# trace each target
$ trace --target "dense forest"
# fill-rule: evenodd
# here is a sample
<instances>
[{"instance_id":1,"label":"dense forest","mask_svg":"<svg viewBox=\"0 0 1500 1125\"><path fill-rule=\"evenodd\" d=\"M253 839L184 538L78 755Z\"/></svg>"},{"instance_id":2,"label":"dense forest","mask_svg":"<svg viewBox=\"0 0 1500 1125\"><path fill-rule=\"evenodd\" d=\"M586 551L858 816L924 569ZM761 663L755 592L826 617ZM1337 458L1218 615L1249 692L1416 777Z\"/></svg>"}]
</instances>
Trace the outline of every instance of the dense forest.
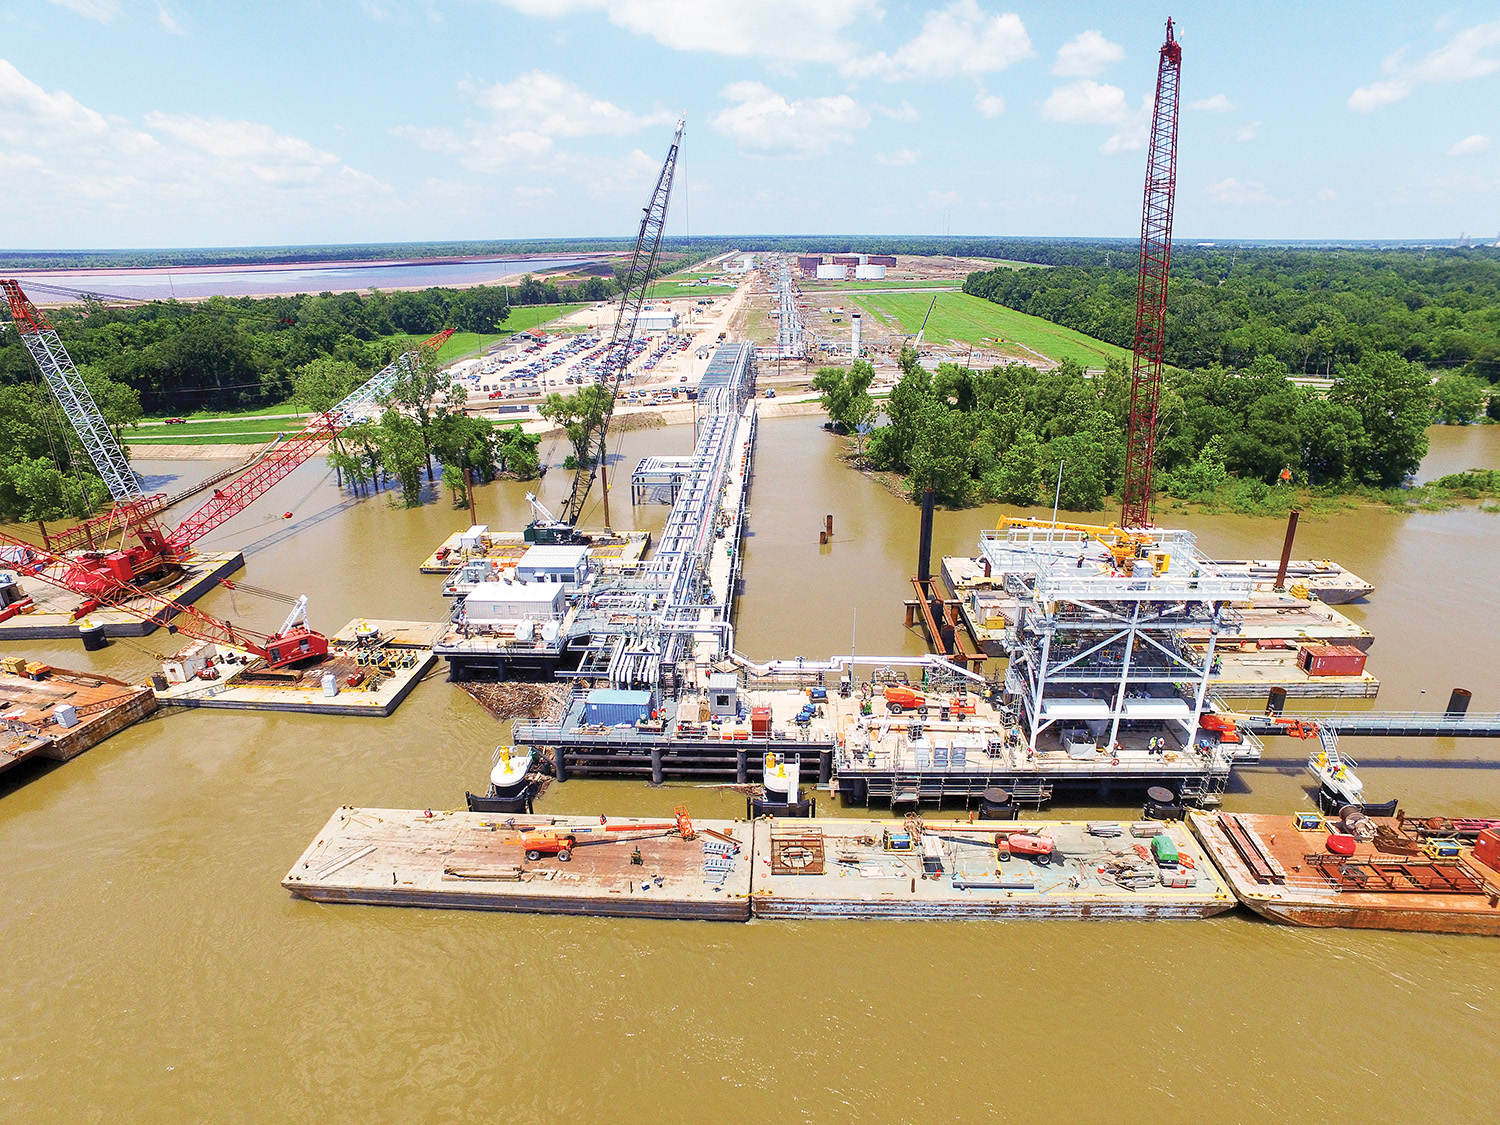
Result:
<instances>
[{"instance_id":1,"label":"dense forest","mask_svg":"<svg viewBox=\"0 0 1500 1125\"><path fill-rule=\"evenodd\" d=\"M1293 373L1331 376L1339 363L1360 361L1374 353L1392 353L1438 371L1459 370L1494 382L1500 375L1500 255L1493 250L1377 251L1195 248L1173 256L1165 336L1166 362L1188 370L1216 363L1236 370L1266 356L1285 364ZM1114 265L1069 265L1051 269L1001 269L969 275L964 291L1128 348L1132 346L1136 291L1135 258L1117 255Z\"/></svg>"},{"instance_id":2,"label":"dense forest","mask_svg":"<svg viewBox=\"0 0 1500 1125\"><path fill-rule=\"evenodd\" d=\"M1118 361L1093 379L1071 362L1047 373L1019 363L980 372L948 363L929 373L909 347L900 355L901 377L883 408L886 424L875 426L878 410L867 392L874 372L868 363L821 370L814 382L835 425L855 436L855 458L905 478L913 496L929 486L953 506L988 501L1027 505L1049 501L1062 462L1061 505L1071 511L1098 511L1121 484L1128 408L1128 370ZM1330 489L1397 487L1417 467L1427 448L1426 428L1433 414L1430 380L1420 367L1390 353L1375 353L1342 366L1326 396L1292 384L1283 363L1265 356L1240 373L1215 365L1198 372L1172 372L1162 393L1157 451L1157 488L1180 499L1205 500L1230 485L1237 503L1254 507L1282 484Z\"/></svg>"}]
</instances>

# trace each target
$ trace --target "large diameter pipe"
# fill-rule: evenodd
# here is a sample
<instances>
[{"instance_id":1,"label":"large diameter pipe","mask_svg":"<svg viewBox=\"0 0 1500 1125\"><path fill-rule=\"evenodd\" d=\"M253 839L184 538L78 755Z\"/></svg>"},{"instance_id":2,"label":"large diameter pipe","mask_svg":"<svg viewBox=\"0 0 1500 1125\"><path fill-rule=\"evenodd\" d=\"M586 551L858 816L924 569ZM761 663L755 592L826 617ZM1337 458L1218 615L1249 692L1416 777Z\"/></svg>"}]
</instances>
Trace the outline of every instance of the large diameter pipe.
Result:
<instances>
[{"instance_id":1,"label":"large diameter pipe","mask_svg":"<svg viewBox=\"0 0 1500 1125\"><path fill-rule=\"evenodd\" d=\"M1283 592L1300 512L1296 509L1292 509L1289 513L1288 523L1274 589L1278 592Z\"/></svg>"},{"instance_id":2,"label":"large diameter pipe","mask_svg":"<svg viewBox=\"0 0 1500 1125\"><path fill-rule=\"evenodd\" d=\"M931 578L931 557L933 520L935 493L933 489L925 489L922 494L918 568L918 579L924 583Z\"/></svg>"},{"instance_id":3,"label":"large diameter pipe","mask_svg":"<svg viewBox=\"0 0 1500 1125\"><path fill-rule=\"evenodd\" d=\"M1473 694L1468 690L1461 688L1453 688L1446 710L1446 715L1455 717L1465 715L1468 709Z\"/></svg>"}]
</instances>

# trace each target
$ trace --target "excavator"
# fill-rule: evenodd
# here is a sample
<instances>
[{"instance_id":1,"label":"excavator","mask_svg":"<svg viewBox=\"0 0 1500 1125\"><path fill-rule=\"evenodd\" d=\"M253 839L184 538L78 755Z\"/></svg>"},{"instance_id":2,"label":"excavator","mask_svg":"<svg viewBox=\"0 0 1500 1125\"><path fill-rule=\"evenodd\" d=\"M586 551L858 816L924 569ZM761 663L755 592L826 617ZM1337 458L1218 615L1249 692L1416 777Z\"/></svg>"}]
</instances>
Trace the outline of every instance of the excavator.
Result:
<instances>
[{"instance_id":1,"label":"excavator","mask_svg":"<svg viewBox=\"0 0 1500 1125\"><path fill-rule=\"evenodd\" d=\"M676 834L684 840L693 840L697 834L686 806L677 806L674 821L611 824L601 815L599 825L547 826L524 829L516 840L506 842L523 848L526 859L534 862L546 855L554 855L561 863L571 860L573 850L580 845L606 843L622 839L624 834Z\"/></svg>"}]
</instances>

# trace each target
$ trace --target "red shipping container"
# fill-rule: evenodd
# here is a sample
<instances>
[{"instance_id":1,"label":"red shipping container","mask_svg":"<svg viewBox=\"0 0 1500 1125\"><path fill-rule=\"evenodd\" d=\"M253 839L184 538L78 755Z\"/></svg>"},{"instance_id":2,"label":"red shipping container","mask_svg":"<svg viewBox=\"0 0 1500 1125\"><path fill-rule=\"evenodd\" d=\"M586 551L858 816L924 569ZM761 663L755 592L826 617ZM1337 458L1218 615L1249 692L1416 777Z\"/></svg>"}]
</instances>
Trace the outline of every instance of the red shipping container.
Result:
<instances>
[{"instance_id":1,"label":"red shipping container","mask_svg":"<svg viewBox=\"0 0 1500 1125\"><path fill-rule=\"evenodd\" d=\"M771 708L763 706L751 708L751 736L759 738L769 738L771 731Z\"/></svg>"},{"instance_id":2,"label":"red shipping container","mask_svg":"<svg viewBox=\"0 0 1500 1125\"><path fill-rule=\"evenodd\" d=\"M1364 672L1367 655L1363 650L1351 645L1304 645L1299 648L1298 664L1301 669L1311 676L1332 675L1358 676Z\"/></svg>"},{"instance_id":3,"label":"red shipping container","mask_svg":"<svg viewBox=\"0 0 1500 1125\"><path fill-rule=\"evenodd\" d=\"M1500 830L1492 828L1481 829L1478 835L1473 852L1475 860L1493 870L1500 871Z\"/></svg>"}]
</instances>

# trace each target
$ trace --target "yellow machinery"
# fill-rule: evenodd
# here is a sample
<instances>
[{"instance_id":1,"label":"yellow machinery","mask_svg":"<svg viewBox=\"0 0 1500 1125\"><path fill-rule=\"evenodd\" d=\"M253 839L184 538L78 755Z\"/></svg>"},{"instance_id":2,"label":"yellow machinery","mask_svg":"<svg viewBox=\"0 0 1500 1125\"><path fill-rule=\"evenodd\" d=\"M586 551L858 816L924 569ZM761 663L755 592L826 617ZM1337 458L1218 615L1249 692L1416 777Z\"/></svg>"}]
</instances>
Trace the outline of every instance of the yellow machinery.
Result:
<instances>
[{"instance_id":1,"label":"yellow machinery","mask_svg":"<svg viewBox=\"0 0 1500 1125\"><path fill-rule=\"evenodd\" d=\"M1019 517L1002 517L996 528L1003 531L1013 528L1027 528L1074 532L1090 537L1105 547L1118 566L1141 556L1158 541L1150 532L1126 530L1115 523L1105 526L1069 523ZM1151 552L1154 575L1160 575L1166 571L1170 556L1163 552Z\"/></svg>"}]
</instances>

